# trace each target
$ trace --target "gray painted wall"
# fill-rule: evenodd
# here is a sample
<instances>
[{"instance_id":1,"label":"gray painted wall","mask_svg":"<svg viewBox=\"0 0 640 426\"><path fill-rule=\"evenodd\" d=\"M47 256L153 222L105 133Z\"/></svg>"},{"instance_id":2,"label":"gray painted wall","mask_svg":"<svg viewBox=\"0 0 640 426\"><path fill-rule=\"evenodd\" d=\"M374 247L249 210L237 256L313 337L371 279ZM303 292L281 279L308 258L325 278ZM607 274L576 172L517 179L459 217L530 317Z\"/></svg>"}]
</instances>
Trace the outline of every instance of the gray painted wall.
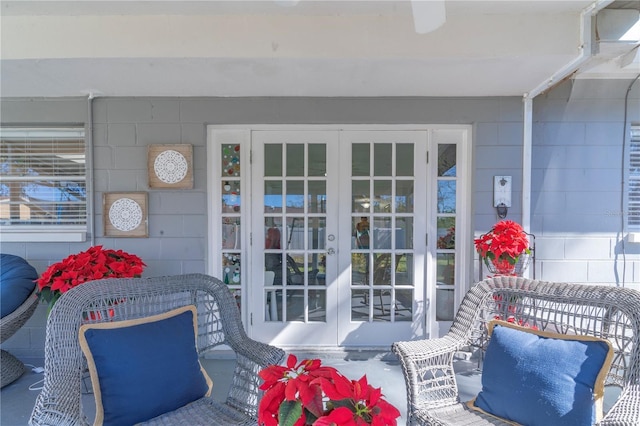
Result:
<instances>
[{"instance_id":1,"label":"gray painted wall","mask_svg":"<svg viewBox=\"0 0 640 426\"><path fill-rule=\"evenodd\" d=\"M488 230L497 219L492 204L493 175L513 175L513 206L509 211L509 219L521 221L522 100L518 98L98 98L93 101L96 227L95 243L136 253L149 265L144 276L205 272L207 223L206 148L206 124L474 124L472 226L477 235ZM615 90L600 88L600 81L580 83L581 90L568 84L536 99L533 172L532 231L538 235L536 277L551 280L588 281L614 283L613 267L619 267L616 217L607 217L619 210L620 141L622 117L620 104L628 83L623 81ZM104 191L149 191L149 238L103 238L101 202ZM194 188L190 190L148 190L146 169L147 144L188 143L194 146ZM3 99L0 105L2 124L29 124L86 123L88 115L88 100L81 98L68 99ZM1 251L26 257L41 273L50 264L91 246L87 243L2 243ZM35 316L3 346L19 356L43 356L45 306L40 306ZM627 250L627 282L640 282L638 247ZM633 92L637 105L638 89Z\"/></svg>"}]
</instances>

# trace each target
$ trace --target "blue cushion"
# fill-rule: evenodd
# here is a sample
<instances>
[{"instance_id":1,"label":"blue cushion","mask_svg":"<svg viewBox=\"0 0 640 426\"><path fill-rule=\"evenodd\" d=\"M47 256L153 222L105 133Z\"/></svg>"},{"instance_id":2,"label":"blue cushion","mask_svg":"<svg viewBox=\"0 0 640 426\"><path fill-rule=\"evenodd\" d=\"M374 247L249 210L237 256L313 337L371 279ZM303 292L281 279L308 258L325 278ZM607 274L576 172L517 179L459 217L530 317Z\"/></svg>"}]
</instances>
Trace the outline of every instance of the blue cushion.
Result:
<instances>
[{"instance_id":1,"label":"blue cushion","mask_svg":"<svg viewBox=\"0 0 640 426\"><path fill-rule=\"evenodd\" d=\"M556 334L522 327L502 321L492 321L490 325L491 335L483 367L481 392L469 405L495 416L529 426L592 425L601 419L605 377L610 367L613 355L613 349L608 341L594 337Z\"/></svg>"},{"instance_id":2,"label":"blue cushion","mask_svg":"<svg viewBox=\"0 0 640 426\"><path fill-rule=\"evenodd\" d=\"M199 363L195 337L197 332L196 311L195 306L186 306L163 314L139 319L82 325L80 329L80 345L87 359L96 402L96 425L130 425L147 420L178 408L209 394L213 383Z\"/></svg>"},{"instance_id":3,"label":"blue cushion","mask_svg":"<svg viewBox=\"0 0 640 426\"><path fill-rule=\"evenodd\" d=\"M0 318L7 316L13 312L25 301L35 288L35 281L38 277L38 274L34 267L21 257L8 254L0 254Z\"/></svg>"}]
</instances>

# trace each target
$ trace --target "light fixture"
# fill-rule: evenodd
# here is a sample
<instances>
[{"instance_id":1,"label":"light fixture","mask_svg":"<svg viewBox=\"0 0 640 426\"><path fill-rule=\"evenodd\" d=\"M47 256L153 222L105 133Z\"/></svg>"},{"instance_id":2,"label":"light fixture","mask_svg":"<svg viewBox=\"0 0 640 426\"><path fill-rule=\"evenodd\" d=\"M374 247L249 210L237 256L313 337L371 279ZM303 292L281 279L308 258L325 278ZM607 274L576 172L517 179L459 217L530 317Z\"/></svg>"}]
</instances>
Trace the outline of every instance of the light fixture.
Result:
<instances>
[{"instance_id":1,"label":"light fixture","mask_svg":"<svg viewBox=\"0 0 640 426\"><path fill-rule=\"evenodd\" d=\"M365 202L361 203L361 206L365 209L369 209L370 205L370 203L368 202Z\"/></svg>"}]
</instances>

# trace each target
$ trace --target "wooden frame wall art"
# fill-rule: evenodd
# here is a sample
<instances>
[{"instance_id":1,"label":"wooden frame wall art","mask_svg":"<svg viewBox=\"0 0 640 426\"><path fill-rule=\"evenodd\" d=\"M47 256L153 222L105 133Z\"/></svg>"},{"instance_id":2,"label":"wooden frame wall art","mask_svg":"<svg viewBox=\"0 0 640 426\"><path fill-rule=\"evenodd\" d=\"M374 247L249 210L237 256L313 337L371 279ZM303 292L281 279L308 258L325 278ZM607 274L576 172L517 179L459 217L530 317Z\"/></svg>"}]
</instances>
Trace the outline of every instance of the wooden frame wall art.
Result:
<instances>
[{"instance_id":1,"label":"wooden frame wall art","mask_svg":"<svg viewBox=\"0 0 640 426\"><path fill-rule=\"evenodd\" d=\"M149 188L168 188L193 189L193 153L192 145L188 144L175 144L171 145L161 144L153 144L148 146L148 182Z\"/></svg>"},{"instance_id":2,"label":"wooden frame wall art","mask_svg":"<svg viewBox=\"0 0 640 426\"><path fill-rule=\"evenodd\" d=\"M148 237L148 225L147 192L108 192L103 194L103 212L104 230L105 236L114 237Z\"/></svg>"}]
</instances>

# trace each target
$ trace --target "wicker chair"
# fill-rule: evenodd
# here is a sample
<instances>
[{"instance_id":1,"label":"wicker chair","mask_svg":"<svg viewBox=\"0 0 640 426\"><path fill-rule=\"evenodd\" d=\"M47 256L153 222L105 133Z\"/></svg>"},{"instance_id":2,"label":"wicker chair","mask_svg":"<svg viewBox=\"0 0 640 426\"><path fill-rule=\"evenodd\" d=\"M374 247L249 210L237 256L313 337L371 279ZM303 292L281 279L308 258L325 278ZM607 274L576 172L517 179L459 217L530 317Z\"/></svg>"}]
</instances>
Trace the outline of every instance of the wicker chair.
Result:
<instances>
[{"instance_id":1,"label":"wicker chair","mask_svg":"<svg viewBox=\"0 0 640 426\"><path fill-rule=\"evenodd\" d=\"M507 318L511 316L545 330L558 333L588 335L609 339L614 349L614 361L604 384L622 389L619 396L600 425L640 426L640 292L625 288L545 282L521 278L501 276L485 280L474 286L464 298L449 332L443 338L393 343L392 349L400 359L407 389L408 413L408 425L501 425L505 423L468 408L459 398L453 365L454 355L460 351L479 350L481 355L486 345L486 323L496 317ZM507 299L510 303L500 303Z\"/></svg>"},{"instance_id":2,"label":"wicker chair","mask_svg":"<svg viewBox=\"0 0 640 426\"><path fill-rule=\"evenodd\" d=\"M14 311L10 314L0 319L0 343L3 343L25 324L33 314L38 304L38 298L35 288L30 296ZM25 371L25 367L23 363L14 356L5 350L0 350L0 387L3 387L13 382L22 376Z\"/></svg>"},{"instance_id":3,"label":"wicker chair","mask_svg":"<svg viewBox=\"0 0 640 426\"><path fill-rule=\"evenodd\" d=\"M208 397L204 397L176 410L155 418L144 424L163 425L255 425L260 394L258 371L266 365L280 363L284 356L283 350L249 339L243 328L238 307L227 286L217 279L200 273L169 277L101 280L86 283L67 292L56 303L48 318L45 345L45 373L43 389L37 398L30 420L30 425L88 425L88 420L81 406L81 380L88 364L77 341L80 325L87 322L103 322L115 318L120 320L140 318L169 311L182 306L195 305L198 311L198 327L197 348L200 355L220 345L227 345L236 353L236 365L230 389L225 402L218 402ZM101 316L94 312L105 312ZM93 318L88 321L82 318Z\"/></svg>"}]
</instances>

